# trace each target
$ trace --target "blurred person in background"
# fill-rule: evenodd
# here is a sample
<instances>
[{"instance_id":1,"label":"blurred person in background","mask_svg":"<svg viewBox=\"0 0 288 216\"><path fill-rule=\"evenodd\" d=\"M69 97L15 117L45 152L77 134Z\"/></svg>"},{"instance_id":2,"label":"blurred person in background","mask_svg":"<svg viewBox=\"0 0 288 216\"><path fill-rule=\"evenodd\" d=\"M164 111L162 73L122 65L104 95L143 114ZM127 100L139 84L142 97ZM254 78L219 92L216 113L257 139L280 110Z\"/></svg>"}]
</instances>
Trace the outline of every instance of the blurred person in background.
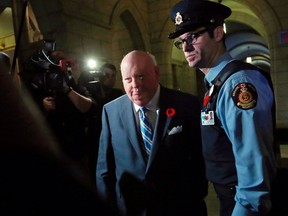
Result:
<instances>
[{"instance_id":1,"label":"blurred person in background","mask_svg":"<svg viewBox=\"0 0 288 216\"><path fill-rule=\"evenodd\" d=\"M34 54L25 62L23 71L20 73L20 77L45 117L48 124L59 142L62 149L68 157L72 159L76 165L81 165L88 173L88 151L86 131L87 123L87 118L89 118L90 114L96 112L98 106L95 103L86 87L76 83L73 77L73 73L77 70L77 62L73 59L68 59L63 51L42 49Z\"/></svg>"},{"instance_id":2,"label":"blurred person in background","mask_svg":"<svg viewBox=\"0 0 288 216\"><path fill-rule=\"evenodd\" d=\"M88 72L83 71L80 76L78 82L87 87L88 90L94 100L101 108L107 103L115 99L124 94L122 90L113 86L115 86L117 71L116 67L110 63L104 63L99 70L92 74ZM88 120L87 135L87 139L89 151L89 165L91 176L95 181L96 164L97 160L100 132L101 134L101 112L96 111L94 115L90 116Z\"/></svg>"},{"instance_id":3,"label":"blurred person in background","mask_svg":"<svg viewBox=\"0 0 288 216\"><path fill-rule=\"evenodd\" d=\"M9 73L8 60L7 56L0 53L0 99L6 106L0 106L0 129L1 133L0 140L0 167L1 171L0 186L0 215L45 216L63 215L102 216L115 216L119 214L109 207L98 198L94 187L91 187L90 180L86 172L78 166L74 166L73 162L63 152L50 129L47 125L44 117L38 108L30 93L26 91L25 86L21 89L17 88Z\"/></svg>"}]
</instances>

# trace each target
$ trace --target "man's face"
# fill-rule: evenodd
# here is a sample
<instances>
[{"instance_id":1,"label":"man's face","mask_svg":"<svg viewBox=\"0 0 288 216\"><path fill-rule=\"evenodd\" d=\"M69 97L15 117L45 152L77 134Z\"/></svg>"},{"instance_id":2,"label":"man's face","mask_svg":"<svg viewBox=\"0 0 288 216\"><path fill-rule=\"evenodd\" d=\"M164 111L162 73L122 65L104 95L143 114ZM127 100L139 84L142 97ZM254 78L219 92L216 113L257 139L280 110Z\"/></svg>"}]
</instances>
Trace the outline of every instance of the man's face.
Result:
<instances>
[{"instance_id":1,"label":"man's face","mask_svg":"<svg viewBox=\"0 0 288 216\"><path fill-rule=\"evenodd\" d=\"M179 37L179 41L182 42L182 49L184 53L186 59L190 67L202 67L203 57L204 59L205 53L205 44L208 38L208 34L205 28L200 28L190 32L185 33L180 36Z\"/></svg>"},{"instance_id":2,"label":"man's face","mask_svg":"<svg viewBox=\"0 0 288 216\"><path fill-rule=\"evenodd\" d=\"M203 30L206 28L199 28L194 31L183 34L179 37L179 41L182 42L182 49L184 53L186 59L190 67L202 69L200 70L205 73L214 65L217 60L226 50L223 39L225 34L222 26L218 26L211 31L211 35L206 31ZM194 34L194 41L193 39Z\"/></svg>"},{"instance_id":3,"label":"man's face","mask_svg":"<svg viewBox=\"0 0 288 216\"><path fill-rule=\"evenodd\" d=\"M144 106L147 105L154 95L157 89L159 82L159 72L158 67L154 65L153 61L144 53L133 53L127 56L126 56L121 65L121 70L123 85L126 92L131 101L140 106Z\"/></svg>"}]
</instances>

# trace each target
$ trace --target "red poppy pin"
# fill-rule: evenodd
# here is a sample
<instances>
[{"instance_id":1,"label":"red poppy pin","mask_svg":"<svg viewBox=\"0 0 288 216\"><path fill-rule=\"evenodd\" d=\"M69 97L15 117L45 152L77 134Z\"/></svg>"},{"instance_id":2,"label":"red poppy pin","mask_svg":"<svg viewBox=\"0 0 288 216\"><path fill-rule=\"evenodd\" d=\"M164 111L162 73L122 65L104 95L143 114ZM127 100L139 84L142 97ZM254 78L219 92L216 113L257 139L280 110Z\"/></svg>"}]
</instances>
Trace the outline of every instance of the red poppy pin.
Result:
<instances>
[{"instance_id":1,"label":"red poppy pin","mask_svg":"<svg viewBox=\"0 0 288 216\"><path fill-rule=\"evenodd\" d=\"M173 117L174 116L176 112L174 108L168 108L166 111L166 115L169 117Z\"/></svg>"},{"instance_id":2,"label":"red poppy pin","mask_svg":"<svg viewBox=\"0 0 288 216\"><path fill-rule=\"evenodd\" d=\"M206 95L203 102L203 105L205 108L210 100L210 96Z\"/></svg>"}]
</instances>

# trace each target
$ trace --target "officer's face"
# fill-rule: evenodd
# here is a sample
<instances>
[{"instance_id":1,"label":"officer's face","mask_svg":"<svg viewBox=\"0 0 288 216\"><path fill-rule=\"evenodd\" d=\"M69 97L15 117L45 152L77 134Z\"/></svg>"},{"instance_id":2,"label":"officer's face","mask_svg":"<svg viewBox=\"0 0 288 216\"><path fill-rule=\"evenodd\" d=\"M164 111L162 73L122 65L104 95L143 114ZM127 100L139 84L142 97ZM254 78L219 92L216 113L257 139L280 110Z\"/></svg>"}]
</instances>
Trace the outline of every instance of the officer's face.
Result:
<instances>
[{"instance_id":1,"label":"officer's face","mask_svg":"<svg viewBox=\"0 0 288 216\"><path fill-rule=\"evenodd\" d=\"M182 49L184 53L186 59L190 67L199 67L201 64L202 59L204 54L203 51L203 47L204 47L208 37L207 31L205 31L205 28L199 28L194 31L185 33L179 37L179 40L182 41Z\"/></svg>"},{"instance_id":2,"label":"officer's face","mask_svg":"<svg viewBox=\"0 0 288 216\"><path fill-rule=\"evenodd\" d=\"M201 31L205 28L200 28L192 32L185 33L179 37L180 40L185 41L183 44L182 49L184 53L186 59L190 67L198 68L203 69L211 68L214 64L217 59L225 52L225 48L223 44L224 31L222 26L218 26L210 33L213 35L209 35L207 31ZM196 41L192 43L187 43L187 37L192 34L195 34L198 36ZM209 70L202 70L205 74ZM198 31L203 33L197 35Z\"/></svg>"}]
</instances>

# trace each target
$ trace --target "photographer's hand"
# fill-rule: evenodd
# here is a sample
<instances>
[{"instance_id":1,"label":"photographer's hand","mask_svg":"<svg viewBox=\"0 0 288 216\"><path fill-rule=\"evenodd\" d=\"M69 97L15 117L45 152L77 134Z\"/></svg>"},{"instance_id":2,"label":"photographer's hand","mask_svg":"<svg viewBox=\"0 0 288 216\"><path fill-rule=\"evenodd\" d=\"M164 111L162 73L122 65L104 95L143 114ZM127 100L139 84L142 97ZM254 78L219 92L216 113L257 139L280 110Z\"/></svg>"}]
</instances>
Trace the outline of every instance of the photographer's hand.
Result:
<instances>
[{"instance_id":1,"label":"photographer's hand","mask_svg":"<svg viewBox=\"0 0 288 216\"><path fill-rule=\"evenodd\" d=\"M73 88L68 86L68 85L62 87L64 88L60 91L64 94L67 95L68 95L71 90L73 90Z\"/></svg>"},{"instance_id":2,"label":"photographer's hand","mask_svg":"<svg viewBox=\"0 0 288 216\"><path fill-rule=\"evenodd\" d=\"M42 103L44 108L45 108L46 111L54 110L56 109L55 102L55 98L53 97L47 97L45 98L44 98Z\"/></svg>"},{"instance_id":3,"label":"photographer's hand","mask_svg":"<svg viewBox=\"0 0 288 216\"><path fill-rule=\"evenodd\" d=\"M62 93L66 94L67 96L68 94L71 90L75 89L76 85L76 83L73 77L71 76L67 73L65 73L63 77L63 84Z\"/></svg>"}]
</instances>

